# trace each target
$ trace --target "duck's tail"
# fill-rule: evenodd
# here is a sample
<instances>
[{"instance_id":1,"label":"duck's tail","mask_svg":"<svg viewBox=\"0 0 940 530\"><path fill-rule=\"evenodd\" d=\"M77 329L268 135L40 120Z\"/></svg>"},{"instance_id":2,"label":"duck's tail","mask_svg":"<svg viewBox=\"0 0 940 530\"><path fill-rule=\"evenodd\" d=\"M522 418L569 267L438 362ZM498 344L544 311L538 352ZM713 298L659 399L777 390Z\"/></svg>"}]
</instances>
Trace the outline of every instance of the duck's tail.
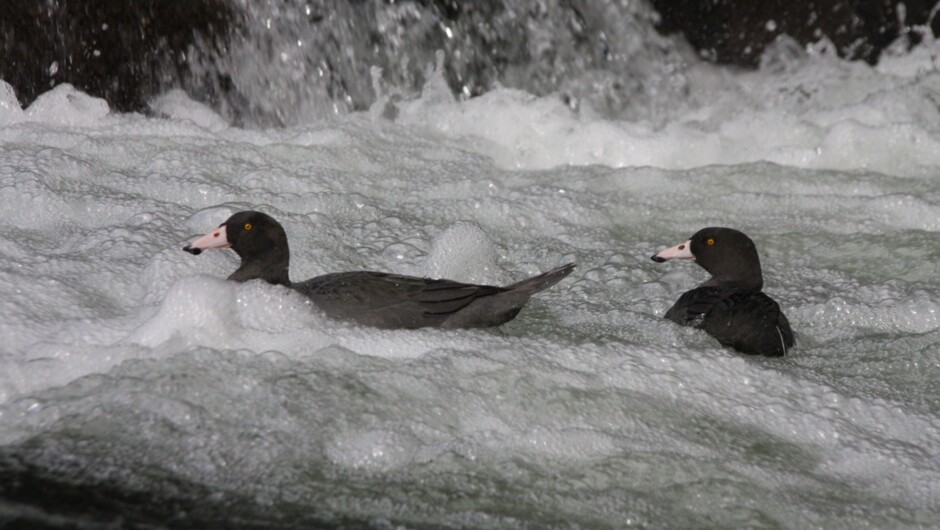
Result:
<instances>
[{"instance_id":1,"label":"duck's tail","mask_svg":"<svg viewBox=\"0 0 940 530\"><path fill-rule=\"evenodd\" d=\"M510 285L503 287L505 290L526 292L530 295L546 289L552 286L570 274L576 267L575 263L569 263L551 270Z\"/></svg>"},{"instance_id":2,"label":"duck's tail","mask_svg":"<svg viewBox=\"0 0 940 530\"><path fill-rule=\"evenodd\" d=\"M570 263L540 274L501 288L493 294L479 297L466 307L453 314L442 326L448 328L483 327L496 326L513 319L525 305L532 295L557 283L571 273L575 269L575 264Z\"/></svg>"}]
</instances>

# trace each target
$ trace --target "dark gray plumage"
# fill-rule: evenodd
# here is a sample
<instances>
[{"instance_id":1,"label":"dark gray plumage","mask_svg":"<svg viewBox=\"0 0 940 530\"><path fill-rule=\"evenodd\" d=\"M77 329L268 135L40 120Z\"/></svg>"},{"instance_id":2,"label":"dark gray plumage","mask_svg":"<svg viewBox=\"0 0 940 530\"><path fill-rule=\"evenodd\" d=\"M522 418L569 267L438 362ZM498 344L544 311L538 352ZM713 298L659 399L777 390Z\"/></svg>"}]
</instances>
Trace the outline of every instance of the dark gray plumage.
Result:
<instances>
[{"instance_id":1,"label":"dark gray plumage","mask_svg":"<svg viewBox=\"0 0 940 530\"><path fill-rule=\"evenodd\" d=\"M762 291L763 282L759 257L753 241L742 232L730 228L712 227L700 230L689 240L652 256L653 261L662 262L672 259L692 259L713 276L696 288L684 293L666 313L664 317L682 325L703 329L722 344L747 354L771 356L783 356L794 344L794 334L787 319L777 303Z\"/></svg>"},{"instance_id":2,"label":"dark gray plumage","mask_svg":"<svg viewBox=\"0 0 940 530\"><path fill-rule=\"evenodd\" d=\"M241 257L241 265L228 279L241 282L258 279L292 288L310 298L313 303L331 317L380 328L401 328L408 329L424 327L471 328L498 326L514 318L532 295L553 285L568 275L575 268L575 264L568 264L508 286L501 287L469 284L443 279L431 279L367 271L333 273L315 277L300 283L292 283L289 278L289 248L283 227L273 218L261 212L249 211L234 214L216 229L183 249L196 255L209 248L231 248Z\"/></svg>"}]
</instances>

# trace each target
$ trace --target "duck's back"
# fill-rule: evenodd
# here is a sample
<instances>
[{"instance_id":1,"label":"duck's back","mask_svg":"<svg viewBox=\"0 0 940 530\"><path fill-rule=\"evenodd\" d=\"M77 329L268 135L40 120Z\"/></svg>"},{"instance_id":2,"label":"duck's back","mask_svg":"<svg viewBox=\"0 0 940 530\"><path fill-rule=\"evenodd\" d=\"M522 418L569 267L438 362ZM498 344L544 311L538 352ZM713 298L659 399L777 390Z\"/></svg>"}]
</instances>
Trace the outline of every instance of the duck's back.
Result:
<instances>
[{"instance_id":1,"label":"duck's back","mask_svg":"<svg viewBox=\"0 0 940 530\"><path fill-rule=\"evenodd\" d=\"M794 345L794 336L788 321L777 303L763 292L719 286L709 286L693 289L683 294L664 317L682 325L695 327L705 330L723 345L735 348L743 353L770 356L782 356Z\"/></svg>"},{"instance_id":2,"label":"duck's back","mask_svg":"<svg viewBox=\"0 0 940 530\"><path fill-rule=\"evenodd\" d=\"M566 265L506 287L469 284L443 279L433 279L366 271L336 273L319 276L292 286L307 297L330 317L347 320L374 327L408 329L425 327L466 328L488 327L502 324L514 318L533 294L558 282L573 270L573 265Z\"/></svg>"},{"instance_id":3,"label":"duck's back","mask_svg":"<svg viewBox=\"0 0 940 530\"><path fill-rule=\"evenodd\" d=\"M293 286L298 291L310 298L314 304L332 318L351 320L364 325L383 328L416 328L430 326L439 327L454 313L472 303L474 299L498 292L499 288L488 286L475 286L447 280L437 280L367 271L335 273L323 275Z\"/></svg>"}]
</instances>

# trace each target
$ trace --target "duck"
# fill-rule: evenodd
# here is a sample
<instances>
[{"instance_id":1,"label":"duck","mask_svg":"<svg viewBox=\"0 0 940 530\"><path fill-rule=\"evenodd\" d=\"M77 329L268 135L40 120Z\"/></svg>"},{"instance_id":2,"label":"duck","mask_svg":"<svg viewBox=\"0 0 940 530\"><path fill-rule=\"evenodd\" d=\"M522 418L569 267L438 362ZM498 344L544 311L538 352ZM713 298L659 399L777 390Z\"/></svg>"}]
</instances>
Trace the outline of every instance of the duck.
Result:
<instances>
[{"instance_id":1,"label":"duck","mask_svg":"<svg viewBox=\"0 0 940 530\"><path fill-rule=\"evenodd\" d=\"M774 357L783 356L794 346L795 338L789 322L777 302L762 291L763 279L758 251L752 239L739 230L723 227L707 227L698 231L688 240L653 255L651 260L660 263L675 259L691 260L711 274L711 278L698 286L682 294L673 306L665 313L664 318L682 325L702 329L722 344L745 354Z\"/></svg>"},{"instance_id":2,"label":"duck","mask_svg":"<svg viewBox=\"0 0 940 530\"><path fill-rule=\"evenodd\" d=\"M479 285L444 279L435 279L371 271L355 271L324 274L298 283L292 282L289 275L290 252L286 232L280 223L268 214L257 211L243 211L234 214L216 228L184 247L184 251L197 255L208 249L232 249L240 258L241 264L227 279L236 282L258 280L292 289L305 296L328 317L382 329L451 328L484 328L502 325L516 317L533 294L553 286L571 273L577 265L570 263L506 286Z\"/></svg>"}]
</instances>

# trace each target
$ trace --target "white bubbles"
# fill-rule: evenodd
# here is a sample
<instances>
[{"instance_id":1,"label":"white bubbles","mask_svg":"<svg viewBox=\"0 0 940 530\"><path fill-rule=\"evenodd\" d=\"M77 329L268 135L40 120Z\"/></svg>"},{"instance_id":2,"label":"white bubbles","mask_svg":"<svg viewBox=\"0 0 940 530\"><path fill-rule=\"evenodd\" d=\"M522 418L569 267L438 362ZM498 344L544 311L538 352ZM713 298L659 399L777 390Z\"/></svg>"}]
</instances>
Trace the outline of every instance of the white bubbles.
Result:
<instances>
[{"instance_id":1,"label":"white bubbles","mask_svg":"<svg viewBox=\"0 0 940 530\"><path fill-rule=\"evenodd\" d=\"M173 89L157 97L150 103L150 107L158 114L172 119L189 121L209 131L218 132L228 127L227 122L218 114L210 108L203 104L192 100L185 92L179 89Z\"/></svg>"},{"instance_id":2,"label":"white bubbles","mask_svg":"<svg viewBox=\"0 0 940 530\"><path fill-rule=\"evenodd\" d=\"M507 282L497 265L498 251L493 241L479 224L468 221L461 221L452 225L435 237L427 258L427 275L433 278L444 278L471 283L493 284L500 285Z\"/></svg>"},{"instance_id":3,"label":"white bubbles","mask_svg":"<svg viewBox=\"0 0 940 530\"><path fill-rule=\"evenodd\" d=\"M405 467L412 463L418 447L418 441L413 434L404 429L392 427L385 429L373 429L365 431L350 431L344 432L331 441L327 449L327 454L333 462L339 466L376 472L385 472Z\"/></svg>"},{"instance_id":4,"label":"white bubbles","mask_svg":"<svg viewBox=\"0 0 940 530\"><path fill-rule=\"evenodd\" d=\"M23 112L17 99L14 91L11 85L0 79L0 126L7 126L23 119Z\"/></svg>"},{"instance_id":5,"label":"white bubbles","mask_svg":"<svg viewBox=\"0 0 940 530\"><path fill-rule=\"evenodd\" d=\"M71 84L61 84L42 94L26 109L25 114L28 119L56 125L87 126L101 123L110 114L110 108L105 100L93 97L77 90Z\"/></svg>"},{"instance_id":6,"label":"white bubbles","mask_svg":"<svg viewBox=\"0 0 940 530\"><path fill-rule=\"evenodd\" d=\"M682 169L708 165L767 161L806 168L857 169L909 174L924 166L940 164L940 116L933 101L940 75L934 74L933 58L940 43L928 41L918 49L920 53L884 62L888 64L919 62L921 72L905 68L873 68L860 63L843 63L827 55L811 57L801 52L783 65L767 64L760 72L732 76L699 64L689 71L692 105L667 124L603 120L585 109L576 114L553 95L539 98L517 90L500 88L464 102L438 98L433 94L398 106L402 111L396 121L428 129L459 142L467 148L491 157L503 168L539 169L566 165L649 166Z\"/></svg>"},{"instance_id":7,"label":"white bubbles","mask_svg":"<svg viewBox=\"0 0 940 530\"><path fill-rule=\"evenodd\" d=\"M179 280L171 287L156 314L127 337L129 341L151 347L155 347L171 339L177 340L183 344L201 344L223 349L237 346L241 335L237 312L235 285L216 279L205 277L193 277Z\"/></svg>"},{"instance_id":8,"label":"white bubbles","mask_svg":"<svg viewBox=\"0 0 940 530\"><path fill-rule=\"evenodd\" d=\"M226 204L224 205L214 206L201 209L195 212L189 217L188 222L189 227L197 234L201 234L217 227L223 223L232 215L237 212L249 209L248 205L240 204Z\"/></svg>"}]
</instances>

